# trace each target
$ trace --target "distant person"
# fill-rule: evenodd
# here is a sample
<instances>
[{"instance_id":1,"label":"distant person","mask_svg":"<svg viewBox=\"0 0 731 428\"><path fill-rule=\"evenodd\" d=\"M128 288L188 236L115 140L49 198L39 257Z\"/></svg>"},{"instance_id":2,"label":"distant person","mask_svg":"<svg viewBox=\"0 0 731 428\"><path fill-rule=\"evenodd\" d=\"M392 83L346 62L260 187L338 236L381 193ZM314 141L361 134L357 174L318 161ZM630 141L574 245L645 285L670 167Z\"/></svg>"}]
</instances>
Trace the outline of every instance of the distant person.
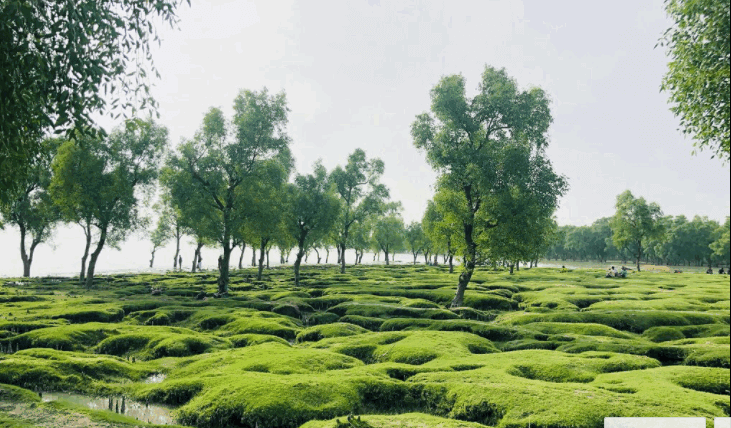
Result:
<instances>
[{"instance_id":1,"label":"distant person","mask_svg":"<svg viewBox=\"0 0 731 428\"><path fill-rule=\"evenodd\" d=\"M718 272L718 274L725 274L725 271L723 267L721 267Z\"/></svg>"},{"instance_id":2,"label":"distant person","mask_svg":"<svg viewBox=\"0 0 731 428\"><path fill-rule=\"evenodd\" d=\"M199 271L201 270L202 258L200 255L198 258L198 262L197 267Z\"/></svg>"},{"instance_id":3,"label":"distant person","mask_svg":"<svg viewBox=\"0 0 731 428\"><path fill-rule=\"evenodd\" d=\"M178 264L181 271L182 269L183 264L182 259L182 255L180 255L178 260Z\"/></svg>"},{"instance_id":4,"label":"distant person","mask_svg":"<svg viewBox=\"0 0 731 428\"><path fill-rule=\"evenodd\" d=\"M713 269L710 267L706 270L706 274L713 274Z\"/></svg>"},{"instance_id":5,"label":"distant person","mask_svg":"<svg viewBox=\"0 0 731 428\"><path fill-rule=\"evenodd\" d=\"M607 270L605 277L607 278L611 278L616 276L616 271L614 266L613 266Z\"/></svg>"}]
</instances>

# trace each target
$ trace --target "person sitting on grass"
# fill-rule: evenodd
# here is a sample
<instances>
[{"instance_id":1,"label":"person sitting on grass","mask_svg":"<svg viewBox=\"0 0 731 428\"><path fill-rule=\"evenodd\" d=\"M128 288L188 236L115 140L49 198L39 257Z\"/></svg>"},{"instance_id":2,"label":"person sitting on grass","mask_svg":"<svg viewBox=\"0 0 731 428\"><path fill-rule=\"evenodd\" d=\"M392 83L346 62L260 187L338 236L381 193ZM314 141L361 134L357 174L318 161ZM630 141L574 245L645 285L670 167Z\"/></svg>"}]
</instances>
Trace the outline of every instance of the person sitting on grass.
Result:
<instances>
[{"instance_id":1,"label":"person sitting on grass","mask_svg":"<svg viewBox=\"0 0 731 428\"><path fill-rule=\"evenodd\" d=\"M607 270L605 277L608 278L616 277L617 272L614 266L611 266L611 268Z\"/></svg>"},{"instance_id":2,"label":"person sitting on grass","mask_svg":"<svg viewBox=\"0 0 731 428\"><path fill-rule=\"evenodd\" d=\"M706 270L706 274L713 274L713 269L710 267Z\"/></svg>"},{"instance_id":3,"label":"person sitting on grass","mask_svg":"<svg viewBox=\"0 0 731 428\"><path fill-rule=\"evenodd\" d=\"M725 274L725 271L723 267L721 267L718 272L718 274Z\"/></svg>"}]
</instances>

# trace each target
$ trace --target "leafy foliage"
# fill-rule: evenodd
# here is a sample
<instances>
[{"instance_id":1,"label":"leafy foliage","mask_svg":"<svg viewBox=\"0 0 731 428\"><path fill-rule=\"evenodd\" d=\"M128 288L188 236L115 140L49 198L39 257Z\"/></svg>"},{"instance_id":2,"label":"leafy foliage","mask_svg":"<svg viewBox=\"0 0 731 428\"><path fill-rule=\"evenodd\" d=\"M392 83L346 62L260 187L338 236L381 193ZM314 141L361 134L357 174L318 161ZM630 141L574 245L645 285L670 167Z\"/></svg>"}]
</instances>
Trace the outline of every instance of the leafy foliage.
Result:
<instances>
[{"instance_id":1,"label":"leafy foliage","mask_svg":"<svg viewBox=\"0 0 731 428\"><path fill-rule=\"evenodd\" d=\"M709 149L724 162L728 162L731 156L731 125L729 112L731 87L731 32L730 28L731 8L728 2L721 0L666 0L665 5L667 13L674 22L673 26L665 32L660 44L668 47L671 60L668 65L668 71L663 80L661 89L670 93L670 101L674 104L671 110L679 117L683 132L691 135L696 140L695 145L698 149Z\"/></svg>"},{"instance_id":2,"label":"leafy foliage","mask_svg":"<svg viewBox=\"0 0 731 428\"><path fill-rule=\"evenodd\" d=\"M0 83L0 196L6 196L6 191L19 185L18 181L27 171L27 163L43 149L38 143L41 136L49 130L87 129L93 126L91 114L108 110L107 100L111 99L111 109L126 110L156 106L149 92L148 72L156 73L150 56L150 43L159 40L153 22L157 18L172 26L176 24L175 10L183 1L106 0L39 1L21 0L0 2L0 68L3 78Z\"/></svg>"}]
</instances>

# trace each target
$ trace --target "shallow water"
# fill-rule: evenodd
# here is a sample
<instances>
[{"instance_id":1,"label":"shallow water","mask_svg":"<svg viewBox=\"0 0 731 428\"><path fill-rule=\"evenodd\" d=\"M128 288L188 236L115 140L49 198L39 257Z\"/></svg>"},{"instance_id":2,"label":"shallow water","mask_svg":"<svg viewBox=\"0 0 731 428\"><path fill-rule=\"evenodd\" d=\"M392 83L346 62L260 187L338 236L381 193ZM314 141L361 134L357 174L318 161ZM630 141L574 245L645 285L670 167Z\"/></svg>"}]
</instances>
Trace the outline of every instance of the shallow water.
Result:
<instances>
[{"instance_id":1,"label":"shallow water","mask_svg":"<svg viewBox=\"0 0 731 428\"><path fill-rule=\"evenodd\" d=\"M122 397L103 397L72 393L52 392L42 392L42 400L45 402L60 400L87 407L91 409L111 411L149 423L164 425L175 424L175 419L171 416L171 412L174 408L170 406L147 404L124 399L124 407Z\"/></svg>"},{"instance_id":2,"label":"shallow water","mask_svg":"<svg viewBox=\"0 0 731 428\"><path fill-rule=\"evenodd\" d=\"M160 383L166 378L166 374L157 373L159 374L154 374L150 376L143 381L144 383L153 384Z\"/></svg>"}]
</instances>

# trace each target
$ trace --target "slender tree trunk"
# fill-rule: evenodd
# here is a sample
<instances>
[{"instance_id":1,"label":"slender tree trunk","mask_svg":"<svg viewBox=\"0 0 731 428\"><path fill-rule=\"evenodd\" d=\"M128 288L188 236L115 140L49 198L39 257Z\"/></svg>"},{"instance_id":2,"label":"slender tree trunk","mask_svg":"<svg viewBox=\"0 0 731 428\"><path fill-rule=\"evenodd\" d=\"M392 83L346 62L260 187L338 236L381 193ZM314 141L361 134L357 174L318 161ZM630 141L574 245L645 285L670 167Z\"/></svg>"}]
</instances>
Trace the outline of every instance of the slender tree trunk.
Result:
<instances>
[{"instance_id":1,"label":"slender tree trunk","mask_svg":"<svg viewBox=\"0 0 731 428\"><path fill-rule=\"evenodd\" d=\"M96 263L105 243L107 231L104 227L101 231L98 243L95 250L91 254L91 259L90 257L86 278L86 288L91 289L93 286L93 279Z\"/></svg>"},{"instance_id":2,"label":"slender tree trunk","mask_svg":"<svg viewBox=\"0 0 731 428\"><path fill-rule=\"evenodd\" d=\"M385 264L388 266L390 264L389 257L389 253L388 251L384 249L384 255Z\"/></svg>"},{"instance_id":3,"label":"slender tree trunk","mask_svg":"<svg viewBox=\"0 0 731 428\"><path fill-rule=\"evenodd\" d=\"M18 226L19 226L21 236L20 243L20 247L21 257L23 264L23 277L30 277L30 261L28 255L26 251L25 239L26 233L25 225L19 222Z\"/></svg>"},{"instance_id":4,"label":"slender tree trunk","mask_svg":"<svg viewBox=\"0 0 731 428\"><path fill-rule=\"evenodd\" d=\"M337 256L337 264L339 265L341 263L342 257L340 243L336 244Z\"/></svg>"},{"instance_id":5,"label":"slender tree trunk","mask_svg":"<svg viewBox=\"0 0 731 428\"><path fill-rule=\"evenodd\" d=\"M345 254L346 248L345 243L342 243L341 246L341 266L340 273L343 274L344 274L346 269L345 260ZM347 240L347 235L346 238Z\"/></svg>"},{"instance_id":6,"label":"slender tree trunk","mask_svg":"<svg viewBox=\"0 0 731 428\"><path fill-rule=\"evenodd\" d=\"M638 245L637 264L637 272L640 272L640 261L642 253L642 248L641 241L638 241Z\"/></svg>"},{"instance_id":7,"label":"slender tree trunk","mask_svg":"<svg viewBox=\"0 0 731 428\"><path fill-rule=\"evenodd\" d=\"M91 244L91 240L92 236L91 231L91 224L87 220L86 225L82 226L84 230L86 240L84 253L81 260L81 267L79 279L79 283L83 285L84 281L86 272L86 262L88 257Z\"/></svg>"},{"instance_id":8,"label":"slender tree trunk","mask_svg":"<svg viewBox=\"0 0 731 428\"><path fill-rule=\"evenodd\" d=\"M473 228L474 214L472 211L471 216L471 220L468 224L464 224L465 241L466 247L465 254L463 260L463 269L459 277L458 286L455 296L450 306L453 307L458 307L463 305L464 293L474 272L476 256L476 244L473 240Z\"/></svg>"},{"instance_id":9,"label":"slender tree trunk","mask_svg":"<svg viewBox=\"0 0 731 428\"><path fill-rule=\"evenodd\" d=\"M257 266L256 257L256 248L253 247L253 244L252 246L252 255L251 266Z\"/></svg>"},{"instance_id":10,"label":"slender tree trunk","mask_svg":"<svg viewBox=\"0 0 731 428\"><path fill-rule=\"evenodd\" d=\"M418 253L413 253L412 251L413 259L413 265L416 265L417 261Z\"/></svg>"},{"instance_id":11,"label":"slender tree trunk","mask_svg":"<svg viewBox=\"0 0 731 428\"><path fill-rule=\"evenodd\" d=\"M450 254L449 257L449 273L453 273L454 272L453 259L453 255Z\"/></svg>"},{"instance_id":12,"label":"slender tree trunk","mask_svg":"<svg viewBox=\"0 0 731 428\"><path fill-rule=\"evenodd\" d=\"M325 262L327 265L329 258L329 247L325 247L326 254L326 258Z\"/></svg>"},{"instance_id":13,"label":"slender tree trunk","mask_svg":"<svg viewBox=\"0 0 731 428\"><path fill-rule=\"evenodd\" d=\"M515 267L514 263L511 263L509 266L509 271L511 275L514 273L514 265Z\"/></svg>"},{"instance_id":14,"label":"slender tree trunk","mask_svg":"<svg viewBox=\"0 0 731 428\"><path fill-rule=\"evenodd\" d=\"M433 257L433 264L434 266L438 266L438 254L434 254Z\"/></svg>"},{"instance_id":15,"label":"slender tree trunk","mask_svg":"<svg viewBox=\"0 0 731 428\"><path fill-rule=\"evenodd\" d=\"M304 230L300 230L300 235L298 241L298 249L295 260L294 264L295 286L300 286L300 268L301 264L305 251L305 242L307 234Z\"/></svg>"},{"instance_id":16,"label":"slender tree trunk","mask_svg":"<svg viewBox=\"0 0 731 428\"><path fill-rule=\"evenodd\" d=\"M246 246L246 244L242 242L241 247L241 252L240 257L238 263L238 269L243 269L243 259Z\"/></svg>"},{"instance_id":17,"label":"slender tree trunk","mask_svg":"<svg viewBox=\"0 0 731 428\"><path fill-rule=\"evenodd\" d=\"M270 262L269 253L270 249L267 249L266 252L266 268L269 269L270 267Z\"/></svg>"},{"instance_id":18,"label":"slender tree trunk","mask_svg":"<svg viewBox=\"0 0 731 428\"><path fill-rule=\"evenodd\" d=\"M321 262L321 257L319 252L316 246L312 249L315 251L317 259L317 264L320 264Z\"/></svg>"},{"instance_id":19,"label":"slender tree trunk","mask_svg":"<svg viewBox=\"0 0 731 428\"><path fill-rule=\"evenodd\" d=\"M261 239L260 250L260 255L259 260L258 271L257 280L261 281L262 280L262 276L265 257L266 256L266 252L265 248L268 241L267 239L263 238Z\"/></svg>"},{"instance_id":20,"label":"slender tree trunk","mask_svg":"<svg viewBox=\"0 0 731 428\"><path fill-rule=\"evenodd\" d=\"M153 248L153 250L151 252L150 268L152 268L154 263L154 260L156 249L157 248Z\"/></svg>"},{"instance_id":21,"label":"slender tree trunk","mask_svg":"<svg viewBox=\"0 0 731 428\"><path fill-rule=\"evenodd\" d=\"M305 252L304 259L306 263L308 260L309 252L307 252L309 251Z\"/></svg>"},{"instance_id":22,"label":"slender tree trunk","mask_svg":"<svg viewBox=\"0 0 731 428\"><path fill-rule=\"evenodd\" d=\"M518 261L514 264L516 265L516 270L519 271L520 271L520 261Z\"/></svg>"},{"instance_id":23,"label":"slender tree trunk","mask_svg":"<svg viewBox=\"0 0 731 428\"><path fill-rule=\"evenodd\" d=\"M194 254L191 272L195 273L197 270L197 264L202 260L201 251L202 248L204 244L201 242L197 242L196 248Z\"/></svg>"},{"instance_id":24,"label":"slender tree trunk","mask_svg":"<svg viewBox=\"0 0 731 428\"><path fill-rule=\"evenodd\" d=\"M181 237L180 233L176 233L176 250L174 258L175 259L174 264L174 268L175 268L177 263L180 251L180 241ZM181 271L182 270L182 266L180 266ZM195 264L195 260L194 258L194 262Z\"/></svg>"},{"instance_id":25,"label":"slender tree trunk","mask_svg":"<svg viewBox=\"0 0 731 428\"><path fill-rule=\"evenodd\" d=\"M224 295L228 293L229 279L229 270L230 256L233 250L233 246L231 246L230 241L226 238L223 248L223 256L219 258L219 267L218 294Z\"/></svg>"}]
</instances>

